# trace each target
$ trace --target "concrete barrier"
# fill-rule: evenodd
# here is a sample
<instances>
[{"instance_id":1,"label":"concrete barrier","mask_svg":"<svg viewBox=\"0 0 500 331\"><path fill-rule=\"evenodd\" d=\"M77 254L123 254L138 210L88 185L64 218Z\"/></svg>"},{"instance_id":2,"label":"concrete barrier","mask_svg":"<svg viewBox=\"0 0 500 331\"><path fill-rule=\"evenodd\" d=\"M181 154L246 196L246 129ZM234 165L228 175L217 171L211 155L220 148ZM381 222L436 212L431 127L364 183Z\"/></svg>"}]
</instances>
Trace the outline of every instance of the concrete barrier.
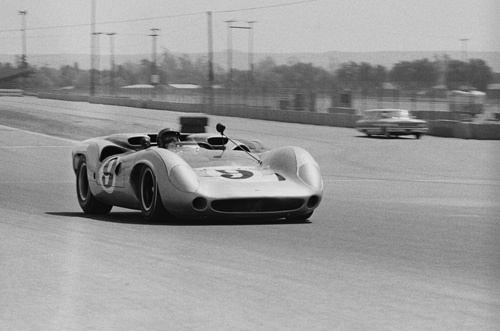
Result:
<instances>
[{"instance_id":1,"label":"concrete barrier","mask_svg":"<svg viewBox=\"0 0 500 331\"><path fill-rule=\"evenodd\" d=\"M0 96L19 96L19 97L23 96L24 92L22 89L0 89Z\"/></svg>"},{"instance_id":2,"label":"concrete barrier","mask_svg":"<svg viewBox=\"0 0 500 331\"><path fill-rule=\"evenodd\" d=\"M429 125L429 130L428 135L444 137L452 137L464 139L493 140L500 140L500 123L476 123L446 120L439 120L437 121L428 121Z\"/></svg>"},{"instance_id":3,"label":"concrete barrier","mask_svg":"<svg viewBox=\"0 0 500 331\"><path fill-rule=\"evenodd\" d=\"M39 93L37 97L42 98L85 102L132 107L174 111L190 113L203 113L211 115L246 118L261 120L276 121L284 122L348 128L354 128L354 124L361 117L353 111L346 108L332 110L332 112L324 113L290 110L280 110L276 109L218 105L210 109L208 105L198 104L188 104L114 97L109 96L103 97L91 97L84 95L43 93ZM455 137L465 139L475 139L500 140L500 123L490 123L482 124L459 121L455 113L445 112L417 111L412 113L418 118L427 120L429 125L428 135L444 137Z\"/></svg>"},{"instance_id":4,"label":"concrete barrier","mask_svg":"<svg viewBox=\"0 0 500 331\"><path fill-rule=\"evenodd\" d=\"M500 140L500 124L493 123L489 123L479 124L470 123L469 125L471 126L472 130L472 134L474 139L487 140Z\"/></svg>"},{"instance_id":5,"label":"concrete barrier","mask_svg":"<svg viewBox=\"0 0 500 331\"><path fill-rule=\"evenodd\" d=\"M59 94L49 93L39 93L38 92L37 97L43 99L51 99L67 101L82 102L89 102L90 97L88 95L70 94L62 94L64 93Z\"/></svg>"}]
</instances>

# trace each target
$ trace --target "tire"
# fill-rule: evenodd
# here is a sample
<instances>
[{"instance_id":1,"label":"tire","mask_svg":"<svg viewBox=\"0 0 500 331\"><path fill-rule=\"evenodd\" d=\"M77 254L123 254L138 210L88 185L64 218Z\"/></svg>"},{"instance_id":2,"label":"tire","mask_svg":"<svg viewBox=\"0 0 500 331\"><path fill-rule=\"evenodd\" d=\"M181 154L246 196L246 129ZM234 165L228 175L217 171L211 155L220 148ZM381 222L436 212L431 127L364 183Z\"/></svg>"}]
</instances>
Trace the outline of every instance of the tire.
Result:
<instances>
[{"instance_id":1,"label":"tire","mask_svg":"<svg viewBox=\"0 0 500 331\"><path fill-rule=\"evenodd\" d=\"M146 165L141 171L140 179L139 194L139 200L141 207L142 214L145 220L153 222L165 221L165 220L169 219L169 214L164 207L161 199L155 174L151 168Z\"/></svg>"},{"instance_id":2,"label":"tire","mask_svg":"<svg viewBox=\"0 0 500 331\"><path fill-rule=\"evenodd\" d=\"M76 175L76 188L78 201L80 206L85 213L90 214L108 214L111 210L113 206L111 205L105 204L97 200L91 192L88 179L86 158L83 155L78 161Z\"/></svg>"},{"instance_id":3,"label":"tire","mask_svg":"<svg viewBox=\"0 0 500 331\"><path fill-rule=\"evenodd\" d=\"M420 139L421 137L421 133L415 133L415 137L416 139Z\"/></svg>"}]
</instances>

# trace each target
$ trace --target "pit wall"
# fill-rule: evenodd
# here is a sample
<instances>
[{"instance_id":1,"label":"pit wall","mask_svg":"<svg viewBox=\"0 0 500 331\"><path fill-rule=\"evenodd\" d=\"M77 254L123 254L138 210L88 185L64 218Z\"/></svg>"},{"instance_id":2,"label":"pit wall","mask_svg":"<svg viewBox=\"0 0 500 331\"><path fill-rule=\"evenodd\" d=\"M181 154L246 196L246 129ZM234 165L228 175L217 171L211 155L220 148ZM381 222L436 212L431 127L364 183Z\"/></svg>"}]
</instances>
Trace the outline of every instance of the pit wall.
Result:
<instances>
[{"instance_id":1,"label":"pit wall","mask_svg":"<svg viewBox=\"0 0 500 331\"><path fill-rule=\"evenodd\" d=\"M208 106L201 104L188 104L114 97L91 97L87 95L39 93L38 97L44 99L52 99L131 107L174 111L192 113L203 113L211 115L246 118L293 123L308 124L337 127L354 128L354 123L360 118L355 109L341 108L333 108L327 113L320 113L304 111L266 109L228 106L216 106L212 109ZM415 111L417 118L426 120L429 125L428 135L443 137L452 137L465 139L500 140L500 124L494 123L483 124L461 121L455 113L430 111Z\"/></svg>"}]
</instances>

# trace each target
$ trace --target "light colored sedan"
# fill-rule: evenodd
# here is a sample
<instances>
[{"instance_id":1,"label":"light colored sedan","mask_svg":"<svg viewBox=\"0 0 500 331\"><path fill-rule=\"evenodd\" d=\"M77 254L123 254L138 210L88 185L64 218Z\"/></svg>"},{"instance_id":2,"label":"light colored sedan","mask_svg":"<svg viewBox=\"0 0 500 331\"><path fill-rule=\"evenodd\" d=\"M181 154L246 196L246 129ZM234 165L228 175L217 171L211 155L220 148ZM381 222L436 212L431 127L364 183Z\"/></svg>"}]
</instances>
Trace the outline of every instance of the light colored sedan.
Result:
<instances>
[{"instance_id":1,"label":"light colored sedan","mask_svg":"<svg viewBox=\"0 0 500 331\"><path fill-rule=\"evenodd\" d=\"M371 109L363 111L363 117L355 123L355 128L360 132L364 133L369 136L374 135L383 135L387 137L405 135L413 135L418 139L428 131L428 125L426 121L417 119L415 117L411 116L408 110L398 109Z\"/></svg>"}]
</instances>

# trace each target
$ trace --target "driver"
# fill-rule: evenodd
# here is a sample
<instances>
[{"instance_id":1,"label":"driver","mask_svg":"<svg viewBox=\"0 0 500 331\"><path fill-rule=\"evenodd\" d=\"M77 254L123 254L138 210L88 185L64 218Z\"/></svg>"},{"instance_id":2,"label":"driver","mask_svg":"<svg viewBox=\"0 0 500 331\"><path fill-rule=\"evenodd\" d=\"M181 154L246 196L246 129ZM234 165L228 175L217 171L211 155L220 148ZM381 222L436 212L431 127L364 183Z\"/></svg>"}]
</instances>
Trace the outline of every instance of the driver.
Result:
<instances>
[{"instance_id":1,"label":"driver","mask_svg":"<svg viewBox=\"0 0 500 331\"><path fill-rule=\"evenodd\" d=\"M158 133L157 140L158 147L161 148L171 149L176 147L176 145L179 141L179 132L173 130L169 128L164 128L166 129L163 129Z\"/></svg>"}]
</instances>

